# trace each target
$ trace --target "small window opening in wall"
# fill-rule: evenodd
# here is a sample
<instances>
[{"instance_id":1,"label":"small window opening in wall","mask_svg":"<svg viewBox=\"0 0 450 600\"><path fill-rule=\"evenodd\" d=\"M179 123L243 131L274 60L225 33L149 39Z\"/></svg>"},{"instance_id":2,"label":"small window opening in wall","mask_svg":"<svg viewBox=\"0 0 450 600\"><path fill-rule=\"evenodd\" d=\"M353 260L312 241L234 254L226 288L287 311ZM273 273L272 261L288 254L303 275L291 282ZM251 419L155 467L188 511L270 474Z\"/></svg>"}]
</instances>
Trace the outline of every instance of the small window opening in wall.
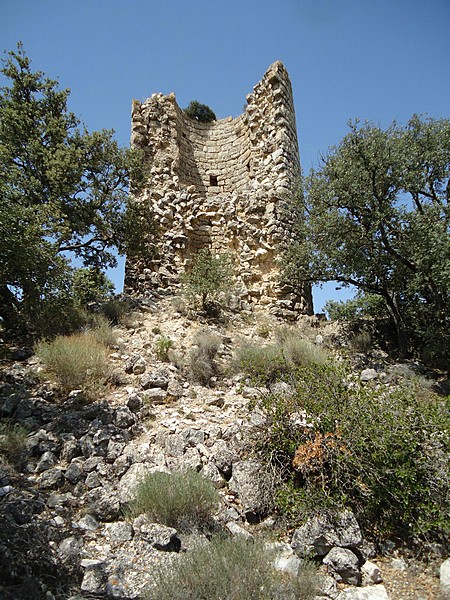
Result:
<instances>
[{"instance_id":1,"label":"small window opening in wall","mask_svg":"<svg viewBox=\"0 0 450 600\"><path fill-rule=\"evenodd\" d=\"M210 175L210 186L218 186L218 177L215 175Z\"/></svg>"}]
</instances>

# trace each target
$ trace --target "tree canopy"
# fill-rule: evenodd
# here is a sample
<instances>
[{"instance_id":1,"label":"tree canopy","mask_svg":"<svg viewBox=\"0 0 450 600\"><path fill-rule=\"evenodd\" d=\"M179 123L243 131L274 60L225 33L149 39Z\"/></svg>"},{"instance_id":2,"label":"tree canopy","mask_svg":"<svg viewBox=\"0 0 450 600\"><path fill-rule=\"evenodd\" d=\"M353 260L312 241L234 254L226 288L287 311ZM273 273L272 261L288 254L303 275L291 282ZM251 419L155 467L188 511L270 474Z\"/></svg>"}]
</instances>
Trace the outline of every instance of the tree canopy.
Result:
<instances>
[{"instance_id":1,"label":"tree canopy","mask_svg":"<svg viewBox=\"0 0 450 600\"><path fill-rule=\"evenodd\" d=\"M208 105L202 104L195 100L192 100L189 104L183 111L190 117L200 122L204 123L208 123L216 120L216 115Z\"/></svg>"},{"instance_id":2,"label":"tree canopy","mask_svg":"<svg viewBox=\"0 0 450 600\"><path fill-rule=\"evenodd\" d=\"M381 296L396 329L400 351L404 355L414 346L429 352L435 351L443 356L450 351L450 214L449 210L450 142L450 120L435 119L414 115L404 128L394 123L385 130L370 123L350 122L350 131L338 146L334 147L322 158L320 167L303 180L302 190L296 199L300 213L307 215L301 225L301 241L288 252L287 269L290 275L314 282L335 281L355 286L364 293Z\"/></svg>"},{"instance_id":3,"label":"tree canopy","mask_svg":"<svg viewBox=\"0 0 450 600\"><path fill-rule=\"evenodd\" d=\"M113 130L89 133L67 106L70 91L59 89L58 82L31 68L31 63L20 43L17 50L6 54L1 71L11 84L0 88L0 315L4 322L10 322L19 314L26 315L47 298L70 287L71 271L69 256L75 256L84 266L99 270L116 264L116 251L123 254L128 247L137 252L140 224L145 231L150 228L149 217L129 202L130 177L137 188L146 177L141 168L142 160L137 152L121 148L113 138Z\"/></svg>"}]
</instances>

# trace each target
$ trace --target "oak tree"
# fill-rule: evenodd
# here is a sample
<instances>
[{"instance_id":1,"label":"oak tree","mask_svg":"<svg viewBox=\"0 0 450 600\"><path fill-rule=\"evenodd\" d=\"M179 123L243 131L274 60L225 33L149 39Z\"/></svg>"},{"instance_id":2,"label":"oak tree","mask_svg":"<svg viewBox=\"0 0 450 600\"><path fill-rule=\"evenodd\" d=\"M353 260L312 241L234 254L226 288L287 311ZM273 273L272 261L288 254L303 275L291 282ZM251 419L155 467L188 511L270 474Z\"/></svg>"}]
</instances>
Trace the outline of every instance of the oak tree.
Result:
<instances>
[{"instance_id":1,"label":"oak tree","mask_svg":"<svg viewBox=\"0 0 450 600\"><path fill-rule=\"evenodd\" d=\"M30 321L49 297L69 292L71 276L70 257L76 257L83 266L98 270L116 265L116 252L124 253L129 244L136 246L139 228L150 229L148 215L140 214L136 206L130 204L130 176L137 188L146 177L141 168L141 157L135 152L118 147L111 129L90 133L67 107L70 89L59 89L58 81L48 78L42 71L32 71L31 62L19 43L16 51L6 53L1 71L8 84L0 89L0 316L6 325L21 319Z\"/></svg>"},{"instance_id":2,"label":"oak tree","mask_svg":"<svg viewBox=\"0 0 450 600\"><path fill-rule=\"evenodd\" d=\"M306 177L297 200L299 212L307 216L301 224L303 241L290 249L287 265L291 276L314 282L337 281L344 285L353 285L365 294L376 295L382 299L394 325L401 354L405 355L414 347L425 353L448 355L450 348L450 214L449 206L450 150L450 121L414 115L405 127L393 124L385 130L370 123L350 122L350 132L322 158L320 166Z\"/></svg>"}]
</instances>

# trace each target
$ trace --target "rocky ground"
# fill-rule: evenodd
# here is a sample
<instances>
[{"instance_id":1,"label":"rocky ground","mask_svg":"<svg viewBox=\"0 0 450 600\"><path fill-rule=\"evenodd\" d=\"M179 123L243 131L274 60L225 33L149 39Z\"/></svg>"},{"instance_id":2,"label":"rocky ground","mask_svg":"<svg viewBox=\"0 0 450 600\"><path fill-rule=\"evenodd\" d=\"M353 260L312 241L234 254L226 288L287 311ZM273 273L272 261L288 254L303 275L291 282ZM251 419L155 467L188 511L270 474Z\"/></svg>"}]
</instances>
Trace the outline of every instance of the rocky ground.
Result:
<instances>
[{"instance_id":1,"label":"rocky ground","mask_svg":"<svg viewBox=\"0 0 450 600\"><path fill-rule=\"evenodd\" d=\"M168 565L177 559L180 550L192 548L200 534L183 534L141 516L133 520L124 518L123 510L142 474L148 471L174 471L188 468L197 470L214 483L221 493L222 505L217 517L217 526L233 535L253 536L258 544L262 535L276 540L278 569L297 570L302 556L313 552L325 558L321 570L326 576L320 598L351 599L433 600L440 597L439 566L446 558L441 547L430 548L428 563L388 545L379 553L361 538L360 530L351 513L343 513L333 522L314 521L293 532L275 531L276 521L270 513L262 466L252 455L252 442L264 420L258 410L249 409L249 401L259 393L231 370L211 379L209 387L192 382L186 362L197 335L219 335L218 363L229 366L235 347L245 339L262 341L272 334L273 323L244 314L234 315L225 323L202 322L175 310L168 299L142 306L130 326L117 328L117 345L111 349L114 385L97 401L86 403L77 389L62 398L53 382L42 380L40 363L25 347L6 348L1 366L0 397L0 417L22 423L28 429L25 454L0 461L0 596L13 599L114 597L123 599L140 598L144 590L152 585L152 565ZM305 335L320 345L339 335L335 326L306 322L302 326ZM388 367L360 362L362 378L387 377ZM173 341L168 361L162 360L157 341L164 335ZM396 365L397 373L410 367Z\"/></svg>"}]
</instances>

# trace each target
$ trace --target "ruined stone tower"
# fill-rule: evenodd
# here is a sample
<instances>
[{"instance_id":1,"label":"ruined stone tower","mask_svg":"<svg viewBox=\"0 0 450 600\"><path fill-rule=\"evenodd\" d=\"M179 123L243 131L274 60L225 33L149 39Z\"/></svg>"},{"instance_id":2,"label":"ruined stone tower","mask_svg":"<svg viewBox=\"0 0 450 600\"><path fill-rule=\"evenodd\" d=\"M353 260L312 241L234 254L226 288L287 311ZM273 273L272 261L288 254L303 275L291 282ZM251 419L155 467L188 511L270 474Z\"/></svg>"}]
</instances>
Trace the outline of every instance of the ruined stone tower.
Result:
<instances>
[{"instance_id":1,"label":"ruined stone tower","mask_svg":"<svg viewBox=\"0 0 450 600\"><path fill-rule=\"evenodd\" d=\"M273 314L293 319L299 315L312 312L311 288L295 289L287 282L280 281L279 266L279 246L293 236L287 201L300 174L300 168L292 90L288 74L282 63L278 61L271 65L252 93L248 95L246 112L234 119L230 117L209 123L201 123L187 116L179 107L174 95L154 94L143 103L133 101L131 146L143 149L151 174L147 187L136 202L150 203L160 228L157 258L147 262L127 257L125 291L130 294L145 295L152 291L175 291L179 285L179 277L189 266L195 253L206 246L214 253L229 252L234 262L237 293L243 303L255 309L267 309Z\"/></svg>"}]
</instances>

